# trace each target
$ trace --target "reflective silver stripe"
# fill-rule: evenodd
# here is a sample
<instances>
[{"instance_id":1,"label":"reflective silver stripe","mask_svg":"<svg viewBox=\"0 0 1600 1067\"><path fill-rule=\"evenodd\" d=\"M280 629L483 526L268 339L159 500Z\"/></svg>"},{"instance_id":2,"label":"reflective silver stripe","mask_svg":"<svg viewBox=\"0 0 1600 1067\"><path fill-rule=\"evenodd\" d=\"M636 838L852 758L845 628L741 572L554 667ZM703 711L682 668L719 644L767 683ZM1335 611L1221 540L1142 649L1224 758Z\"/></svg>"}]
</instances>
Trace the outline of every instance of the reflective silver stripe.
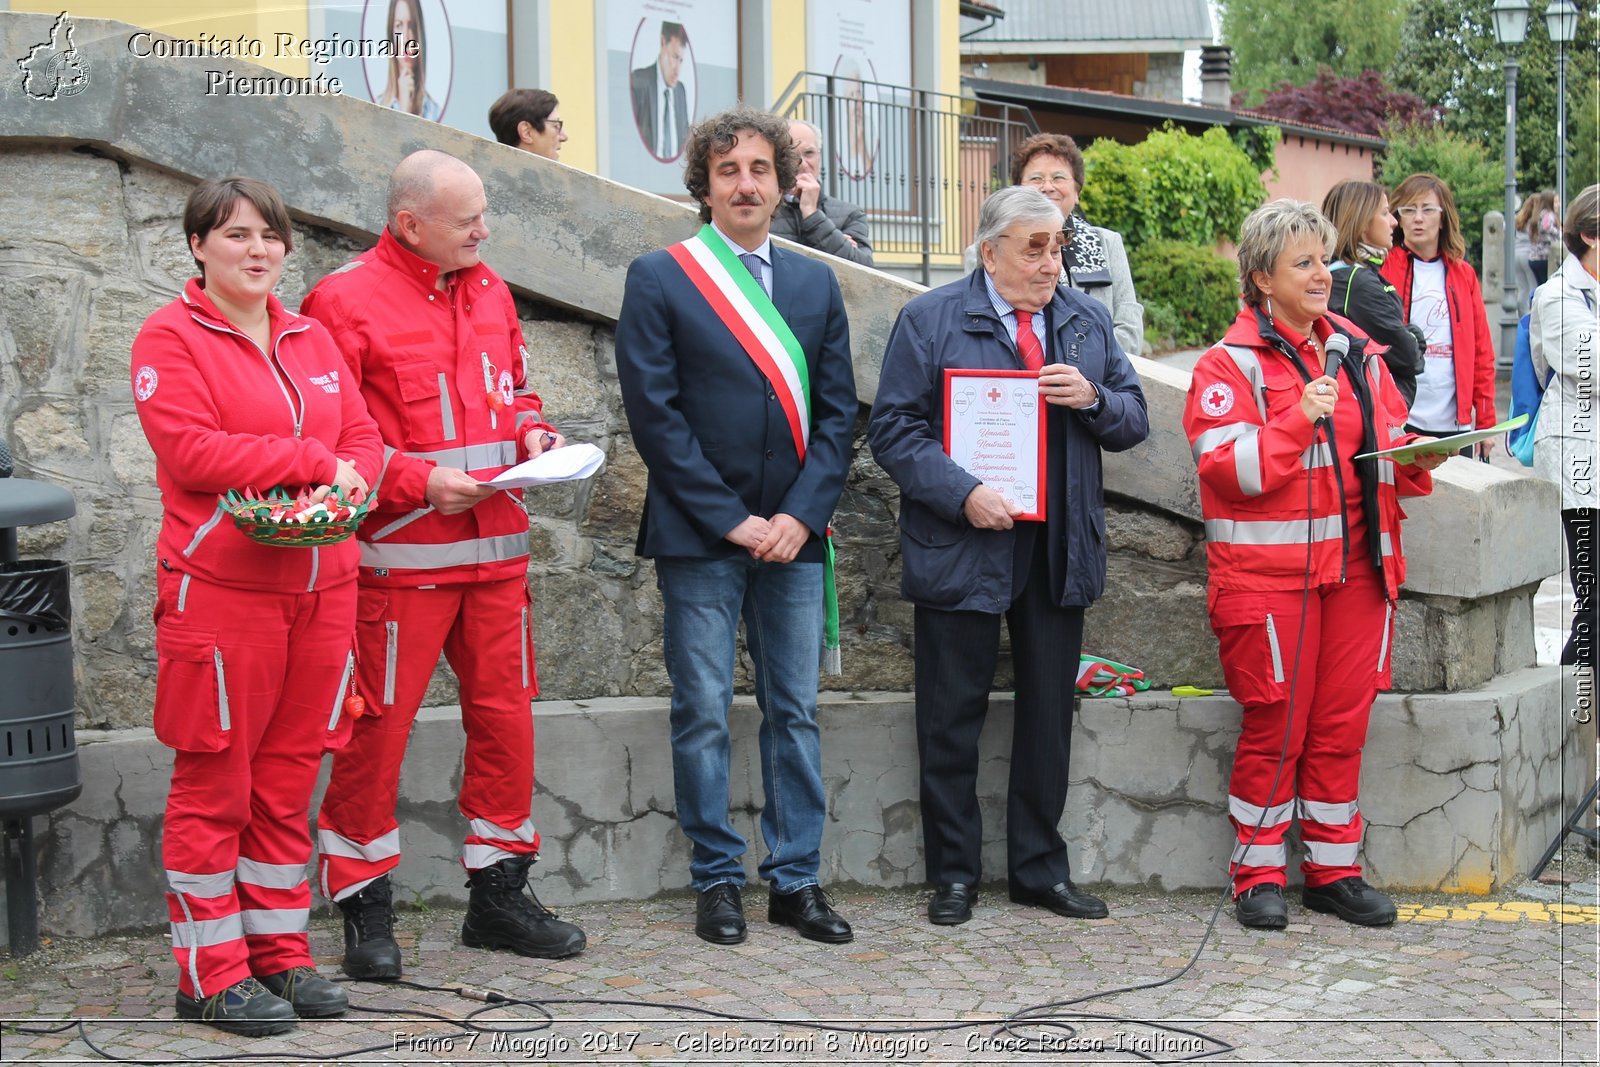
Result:
<instances>
[{"instance_id":1,"label":"reflective silver stripe","mask_svg":"<svg viewBox=\"0 0 1600 1067\"><path fill-rule=\"evenodd\" d=\"M198 952L191 949L188 956L187 966L196 998L202 998L206 996L200 978L198 964ZM176 897L179 907L183 914L185 923L192 924L194 920L186 898L182 893L177 893ZM173 932L171 936L174 944L178 943L180 936L176 933L179 923L171 923Z\"/></svg>"},{"instance_id":2,"label":"reflective silver stripe","mask_svg":"<svg viewBox=\"0 0 1600 1067\"><path fill-rule=\"evenodd\" d=\"M1354 865L1359 851L1359 842L1337 843L1306 840L1305 844L1308 850L1310 862L1321 866L1338 867L1346 867Z\"/></svg>"},{"instance_id":3,"label":"reflective silver stripe","mask_svg":"<svg viewBox=\"0 0 1600 1067\"><path fill-rule=\"evenodd\" d=\"M384 624L386 633L385 672L382 703L387 706L395 703L395 693L398 647L398 621L388 621Z\"/></svg>"},{"instance_id":4,"label":"reflective silver stripe","mask_svg":"<svg viewBox=\"0 0 1600 1067\"><path fill-rule=\"evenodd\" d=\"M1358 805L1356 801L1337 803L1318 802L1301 799L1298 803L1298 816L1304 820L1332 826L1344 826L1354 821L1358 813Z\"/></svg>"},{"instance_id":5,"label":"reflective silver stripe","mask_svg":"<svg viewBox=\"0 0 1600 1067\"><path fill-rule=\"evenodd\" d=\"M1391 535L1387 532L1380 532L1380 550L1382 555L1387 556L1393 556L1394 552Z\"/></svg>"},{"instance_id":6,"label":"reflective silver stripe","mask_svg":"<svg viewBox=\"0 0 1600 1067\"><path fill-rule=\"evenodd\" d=\"M317 578L319 573L320 563L320 546L313 546L312 550L309 579L306 589L307 592L315 591Z\"/></svg>"},{"instance_id":7,"label":"reflective silver stripe","mask_svg":"<svg viewBox=\"0 0 1600 1067\"><path fill-rule=\"evenodd\" d=\"M516 854L499 847L485 844L463 844L462 861L465 868L469 871L480 870Z\"/></svg>"},{"instance_id":8,"label":"reflective silver stripe","mask_svg":"<svg viewBox=\"0 0 1600 1067\"><path fill-rule=\"evenodd\" d=\"M180 586L177 599L177 609L180 613L186 610L186 604L191 578L189 574L185 573L180 581Z\"/></svg>"},{"instance_id":9,"label":"reflective silver stripe","mask_svg":"<svg viewBox=\"0 0 1600 1067\"><path fill-rule=\"evenodd\" d=\"M390 570L435 569L456 566L465 566L516 559L528 555L528 541L526 533L520 533L435 544L388 544L362 542L361 566L368 568L385 568Z\"/></svg>"},{"instance_id":10,"label":"reflective silver stripe","mask_svg":"<svg viewBox=\"0 0 1600 1067\"><path fill-rule=\"evenodd\" d=\"M1395 483L1395 465L1392 460L1379 458L1378 463L1378 476L1381 483L1393 486Z\"/></svg>"},{"instance_id":11,"label":"reflective silver stripe","mask_svg":"<svg viewBox=\"0 0 1600 1067\"><path fill-rule=\"evenodd\" d=\"M199 920L188 918L182 923L171 923L173 946L180 948L191 948L220 945L239 940L243 935L243 927L240 915L234 914L217 919Z\"/></svg>"},{"instance_id":12,"label":"reflective silver stripe","mask_svg":"<svg viewBox=\"0 0 1600 1067\"><path fill-rule=\"evenodd\" d=\"M1273 681L1281 683L1284 679L1282 660L1273 614L1268 613L1265 618L1265 624L1273 671Z\"/></svg>"},{"instance_id":13,"label":"reflective silver stripe","mask_svg":"<svg viewBox=\"0 0 1600 1067\"><path fill-rule=\"evenodd\" d=\"M531 638L529 631L529 608L523 607L521 614L520 648L521 652L521 683L524 690L529 687L530 670L528 649Z\"/></svg>"},{"instance_id":14,"label":"reflective silver stripe","mask_svg":"<svg viewBox=\"0 0 1600 1067\"><path fill-rule=\"evenodd\" d=\"M294 889L307 882L305 866L301 864L273 864L242 857L237 860L237 876L240 883L271 889L286 890Z\"/></svg>"},{"instance_id":15,"label":"reflective silver stripe","mask_svg":"<svg viewBox=\"0 0 1600 1067\"><path fill-rule=\"evenodd\" d=\"M1247 423L1233 423L1215 427L1200 434L1192 444L1192 455L1197 461L1204 454L1245 434L1254 432L1259 428Z\"/></svg>"},{"instance_id":16,"label":"reflective silver stripe","mask_svg":"<svg viewBox=\"0 0 1600 1067\"><path fill-rule=\"evenodd\" d=\"M1332 454L1326 442L1316 442L1302 453L1301 464L1303 469L1313 469L1327 467L1332 465Z\"/></svg>"},{"instance_id":17,"label":"reflective silver stripe","mask_svg":"<svg viewBox=\"0 0 1600 1067\"><path fill-rule=\"evenodd\" d=\"M375 491L386 475L393 457L397 454L399 454L397 450L385 444L383 461L378 476L378 480L371 488Z\"/></svg>"},{"instance_id":18,"label":"reflective silver stripe","mask_svg":"<svg viewBox=\"0 0 1600 1067\"><path fill-rule=\"evenodd\" d=\"M537 422L541 417L540 412L532 410L518 411L514 424L515 431L520 435L523 423L528 422Z\"/></svg>"},{"instance_id":19,"label":"reflective silver stripe","mask_svg":"<svg viewBox=\"0 0 1600 1067\"><path fill-rule=\"evenodd\" d=\"M1249 520L1207 519L1205 523L1207 540L1214 544L1263 545L1282 545L1305 544L1307 523L1302 519L1284 520ZM1342 531L1339 516L1327 516L1311 521L1313 539L1317 541L1342 539Z\"/></svg>"},{"instance_id":20,"label":"reflective silver stripe","mask_svg":"<svg viewBox=\"0 0 1600 1067\"><path fill-rule=\"evenodd\" d=\"M429 506L415 510L383 527L371 535L371 540L380 540L422 517L433 512L434 508L430 504Z\"/></svg>"},{"instance_id":21,"label":"reflective silver stripe","mask_svg":"<svg viewBox=\"0 0 1600 1067\"><path fill-rule=\"evenodd\" d=\"M1238 822L1247 826L1273 827L1289 822L1295 803L1293 799L1265 808L1251 804L1231 794L1228 798L1229 814Z\"/></svg>"},{"instance_id":22,"label":"reflective silver stripe","mask_svg":"<svg viewBox=\"0 0 1600 1067\"><path fill-rule=\"evenodd\" d=\"M1249 432L1235 443L1233 456L1236 476L1241 492L1249 496L1259 496L1263 490L1258 428L1252 427Z\"/></svg>"},{"instance_id":23,"label":"reflective silver stripe","mask_svg":"<svg viewBox=\"0 0 1600 1067\"><path fill-rule=\"evenodd\" d=\"M1401 427L1392 426L1388 427L1389 439L1391 442L1404 436L1404 431Z\"/></svg>"},{"instance_id":24,"label":"reflective silver stripe","mask_svg":"<svg viewBox=\"0 0 1600 1067\"><path fill-rule=\"evenodd\" d=\"M168 885L174 893L203 898L214 898L227 896L233 889L235 881L235 872L230 870L209 874L200 874L170 870L165 871Z\"/></svg>"},{"instance_id":25,"label":"reflective silver stripe","mask_svg":"<svg viewBox=\"0 0 1600 1067\"><path fill-rule=\"evenodd\" d=\"M247 935L303 934L308 928L309 908L296 909L248 909L240 912L242 931Z\"/></svg>"},{"instance_id":26,"label":"reflective silver stripe","mask_svg":"<svg viewBox=\"0 0 1600 1067\"><path fill-rule=\"evenodd\" d=\"M506 828L485 819L469 819L468 836L496 840L517 841L531 845L535 838L535 828L531 818L525 820L515 829Z\"/></svg>"},{"instance_id":27,"label":"reflective silver stripe","mask_svg":"<svg viewBox=\"0 0 1600 1067\"><path fill-rule=\"evenodd\" d=\"M327 729L330 733L336 729L340 719L348 686L354 666L354 652L347 653L347 662L335 694Z\"/></svg>"},{"instance_id":28,"label":"reflective silver stripe","mask_svg":"<svg viewBox=\"0 0 1600 1067\"><path fill-rule=\"evenodd\" d=\"M1393 614L1393 603L1386 603L1386 607L1383 625L1381 644L1377 667L1379 674L1383 671L1390 643L1391 631L1391 622Z\"/></svg>"},{"instance_id":29,"label":"reflective silver stripe","mask_svg":"<svg viewBox=\"0 0 1600 1067\"><path fill-rule=\"evenodd\" d=\"M398 827L365 844L355 842L330 830L318 830L318 849L323 857L335 856L362 860L369 863L376 863L400 855Z\"/></svg>"},{"instance_id":30,"label":"reflective silver stripe","mask_svg":"<svg viewBox=\"0 0 1600 1067\"><path fill-rule=\"evenodd\" d=\"M231 731L231 718L225 676L224 664L220 647L213 649L213 656L218 688L218 713L220 729L225 732Z\"/></svg>"},{"instance_id":31,"label":"reflective silver stripe","mask_svg":"<svg viewBox=\"0 0 1600 1067\"><path fill-rule=\"evenodd\" d=\"M435 450L405 451L405 456L467 471L489 467L510 465L516 462L517 448L514 439Z\"/></svg>"},{"instance_id":32,"label":"reflective silver stripe","mask_svg":"<svg viewBox=\"0 0 1600 1067\"><path fill-rule=\"evenodd\" d=\"M1241 844L1236 844L1232 854L1231 861L1234 865L1257 867L1285 867L1287 858L1287 849L1285 844L1254 844L1247 849Z\"/></svg>"},{"instance_id":33,"label":"reflective silver stripe","mask_svg":"<svg viewBox=\"0 0 1600 1067\"><path fill-rule=\"evenodd\" d=\"M449 440L456 438L456 433L451 404L451 400L446 373L438 374L440 393L442 430L442 439Z\"/></svg>"},{"instance_id":34,"label":"reflective silver stripe","mask_svg":"<svg viewBox=\"0 0 1600 1067\"><path fill-rule=\"evenodd\" d=\"M1223 347L1240 371L1251 384L1259 413L1263 422L1267 421L1267 406L1264 373L1256 354L1249 348L1224 344Z\"/></svg>"},{"instance_id":35,"label":"reflective silver stripe","mask_svg":"<svg viewBox=\"0 0 1600 1067\"><path fill-rule=\"evenodd\" d=\"M197 549L203 540L209 533L221 520L225 514L224 507L219 503L213 516L197 530L189 545L184 549L182 554L186 558L192 555Z\"/></svg>"}]
</instances>

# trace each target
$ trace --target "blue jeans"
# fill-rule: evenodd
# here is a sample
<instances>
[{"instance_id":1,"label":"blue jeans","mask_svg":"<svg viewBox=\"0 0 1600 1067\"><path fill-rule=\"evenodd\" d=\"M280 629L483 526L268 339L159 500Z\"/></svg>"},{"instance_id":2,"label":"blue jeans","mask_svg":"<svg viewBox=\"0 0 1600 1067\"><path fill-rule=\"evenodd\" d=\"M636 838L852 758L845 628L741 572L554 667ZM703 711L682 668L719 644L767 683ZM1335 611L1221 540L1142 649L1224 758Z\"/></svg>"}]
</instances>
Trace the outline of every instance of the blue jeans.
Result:
<instances>
[{"instance_id":1,"label":"blue jeans","mask_svg":"<svg viewBox=\"0 0 1600 1067\"><path fill-rule=\"evenodd\" d=\"M818 563L767 564L742 555L723 559L658 558L655 567L664 605L664 660L672 684L671 731L677 812L683 831L692 843L691 884L699 892L721 883L744 884L744 841L729 819L730 739L727 716L732 698L737 626L743 615L747 645L755 666L756 697L763 716L759 740L765 803L760 825L769 852L759 871L778 893L789 893L817 882L825 807L816 712L823 618L822 565Z\"/></svg>"}]
</instances>

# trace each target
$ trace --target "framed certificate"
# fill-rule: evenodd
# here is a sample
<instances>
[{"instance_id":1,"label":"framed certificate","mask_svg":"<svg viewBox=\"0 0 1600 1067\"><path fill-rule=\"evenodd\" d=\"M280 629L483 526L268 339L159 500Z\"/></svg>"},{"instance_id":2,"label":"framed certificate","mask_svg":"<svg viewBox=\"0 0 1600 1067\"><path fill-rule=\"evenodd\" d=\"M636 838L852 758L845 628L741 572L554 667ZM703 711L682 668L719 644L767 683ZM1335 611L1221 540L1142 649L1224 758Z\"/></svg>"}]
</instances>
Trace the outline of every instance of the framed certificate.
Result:
<instances>
[{"instance_id":1,"label":"framed certificate","mask_svg":"<svg viewBox=\"0 0 1600 1067\"><path fill-rule=\"evenodd\" d=\"M1045 520L1046 423L1045 404L1038 391L1038 374L1031 370L978 370L950 369L944 373L944 449L954 462L1023 510L1017 519L1039 521Z\"/></svg>"}]
</instances>

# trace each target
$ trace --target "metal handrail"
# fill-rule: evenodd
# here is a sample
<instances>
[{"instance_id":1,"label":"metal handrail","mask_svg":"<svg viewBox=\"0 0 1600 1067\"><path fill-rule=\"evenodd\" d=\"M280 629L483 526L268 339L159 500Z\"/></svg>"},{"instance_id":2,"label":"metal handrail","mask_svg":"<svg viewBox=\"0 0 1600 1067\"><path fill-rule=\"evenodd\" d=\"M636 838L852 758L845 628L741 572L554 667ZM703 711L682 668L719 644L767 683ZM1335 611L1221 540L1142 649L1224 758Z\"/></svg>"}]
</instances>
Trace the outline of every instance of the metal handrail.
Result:
<instances>
[{"instance_id":1,"label":"metal handrail","mask_svg":"<svg viewBox=\"0 0 1600 1067\"><path fill-rule=\"evenodd\" d=\"M819 179L826 195L862 207L871 225L874 256L882 265L920 265L921 282L928 284L935 261L957 266L975 231L978 210L988 193L1008 183L1006 170L1014 147L1039 130L1028 108L1016 105L983 103L960 96L829 73L802 71L793 78L771 110L788 118L807 121L819 129L822 154Z\"/></svg>"}]
</instances>

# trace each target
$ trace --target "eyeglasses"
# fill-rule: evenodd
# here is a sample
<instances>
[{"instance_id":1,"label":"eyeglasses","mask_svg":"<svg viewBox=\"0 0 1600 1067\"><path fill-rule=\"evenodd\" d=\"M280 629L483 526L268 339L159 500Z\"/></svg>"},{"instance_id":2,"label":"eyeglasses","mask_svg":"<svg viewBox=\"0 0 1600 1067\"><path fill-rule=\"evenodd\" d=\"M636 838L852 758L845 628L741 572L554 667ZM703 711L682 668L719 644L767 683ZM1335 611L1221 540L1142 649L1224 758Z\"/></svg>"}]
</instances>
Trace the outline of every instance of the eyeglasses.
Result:
<instances>
[{"instance_id":1,"label":"eyeglasses","mask_svg":"<svg viewBox=\"0 0 1600 1067\"><path fill-rule=\"evenodd\" d=\"M1070 242L1070 232L1064 229L1059 231L1045 231L1032 233L1025 235L999 234L997 238L1013 237L1027 241L1027 248L1023 253L1024 260L1028 262L1036 262L1044 255L1048 254L1054 257L1061 255L1062 251Z\"/></svg>"},{"instance_id":2,"label":"eyeglasses","mask_svg":"<svg viewBox=\"0 0 1600 1067\"><path fill-rule=\"evenodd\" d=\"M1073 176L1065 172L1056 172L1051 174L1036 173L1025 176L1024 183L1035 186L1041 186L1047 183L1058 186L1074 184Z\"/></svg>"},{"instance_id":3,"label":"eyeglasses","mask_svg":"<svg viewBox=\"0 0 1600 1067\"><path fill-rule=\"evenodd\" d=\"M1413 218L1419 216L1426 218L1431 218L1442 213L1442 209L1434 205L1407 205L1397 209L1397 214L1403 218Z\"/></svg>"},{"instance_id":4,"label":"eyeglasses","mask_svg":"<svg viewBox=\"0 0 1600 1067\"><path fill-rule=\"evenodd\" d=\"M554 118L545 119L548 126L553 126L556 132L560 133L564 131L564 120Z\"/></svg>"}]
</instances>

